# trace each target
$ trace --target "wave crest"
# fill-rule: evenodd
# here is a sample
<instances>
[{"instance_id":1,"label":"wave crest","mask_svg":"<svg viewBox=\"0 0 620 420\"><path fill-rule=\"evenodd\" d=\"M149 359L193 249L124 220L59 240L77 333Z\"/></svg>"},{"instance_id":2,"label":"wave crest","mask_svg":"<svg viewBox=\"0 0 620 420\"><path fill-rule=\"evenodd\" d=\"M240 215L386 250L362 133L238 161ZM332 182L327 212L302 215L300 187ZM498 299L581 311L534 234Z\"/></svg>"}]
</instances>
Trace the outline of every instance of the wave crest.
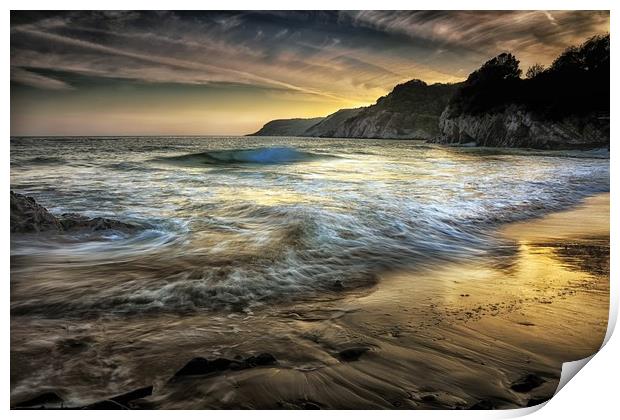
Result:
<instances>
[{"instance_id":1,"label":"wave crest","mask_svg":"<svg viewBox=\"0 0 620 420\"><path fill-rule=\"evenodd\" d=\"M219 150L168 157L157 159L163 161L184 165L205 165L228 164L274 164L291 163L315 160L324 158L333 157L330 155L318 154L309 152L301 151L294 148L286 147L260 147L262 148L242 149Z\"/></svg>"}]
</instances>

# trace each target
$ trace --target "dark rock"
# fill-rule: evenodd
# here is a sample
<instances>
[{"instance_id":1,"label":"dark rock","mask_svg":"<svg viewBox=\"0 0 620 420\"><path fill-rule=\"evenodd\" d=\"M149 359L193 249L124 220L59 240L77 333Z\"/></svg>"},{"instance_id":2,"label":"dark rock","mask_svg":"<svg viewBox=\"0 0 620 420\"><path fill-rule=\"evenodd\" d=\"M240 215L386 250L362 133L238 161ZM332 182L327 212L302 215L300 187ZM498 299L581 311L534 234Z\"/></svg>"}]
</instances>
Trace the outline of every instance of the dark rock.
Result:
<instances>
[{"instance_id":1,"label":"dark rock","mask_svg":"<svg viewBox=\"0 0 620 420\"><path fill-rule=\"evenodd\" d=\"M115 401L111 400L103 400L80 408L82 409L95 410L129 410L128 407Z\"/></svg>"},{"instance_id":2,"label":"dark rock","mask_svg":"<svg viewBox=\"0 0 620 420\"><path fill-rule=\"evenodd\" d=\"M532 407L546 402L550 399L548 398L533 398L527 401L527 407Z\"/></svg>"},{"instance_id":3,"label":"dark rock","mask_svg":"<svg viewBox=\"0 0 620 420\"><path fill-rule=\"evenodd\" d=\"M62 215L59 219L62 226L63 230L88 230L93 232L97 231L106 230L129 231L136 230L138 226L107 218L97 217L91 219L82 215L71 213L67 213Z\"/></svg>"},{"instance_id":4,"label":"dark rock","mask_svg":"<svg viewBox=\"0 0 620 420\"><path fill-rule=\"evenodd\" d=\"M54 230L59 231L63 229L57 218L50 213L42 206L37 203L33 198L10 191L10 214L11 232L37 232L49 230Z\"/></svg>"},{"instance_id":5,"label":"dark rock","mask_svg":"<svg viewBox=\"0 0 620 420\"><path fill-rule=\"evenodd\" d=\"M259 355L250 357L245 360L246 364L251 367L258 366L266 366L276 364L277 362L276 358L272 355L268 353L260 353Z\"/></svg>"},{"instance_id":6,"label":"dark rock","mask_svg":"<svg viewBox=\"0 0 620 420\"><path fill-rule=\"evenodd\" d=\"M38 396L28 400L19 403L15 405L15 408L28 408L32 409L51 408L62 408L64 401L59 395L54 392L47 392Z\"/></svg>"},{"instance_id":7,"label":"dark rock","mask_svg":"<svg viewBox=\"0 0 620 420\"><path fill-rule=\"evenodd\" d=\"M111 401L124 405L128 404L132 401L138 399L147 397L152 395L153 390L153 386L148 386L146 387L140 388L118 396L111 398Z\"/></svg>"},{"instance_id":8,"label":"dark rock","mask_svg":"<svg viewBox=\"0 0 620 420\"><path fill-rule=\"evenodd\" d=\"M128 410L135 407L129 404L133 401L152 395L153 386L148 386L143 388L142 388L125 393L109 399L100 401L80 408L82 409L99 410Z\"/></svg>"},{"instance_id":9,"label":"dark rock","mask_svg":"<svg viewBox=\"0 0 620 420\"><path fill-rule=\"evenodd\" d=\"M58 341L57 347L64 351L73 352L79 352L87 349L91 345L92 340L88 338L68 338Z\"/></svg>"},{"instance_id":10,"label":"dark rock","mask_svg":"<svg viewBox=\"0 0 620 420\"><path fill-rule=\"evenodd\" d=\"M201 357L197 357L189 361L187 364L174 374L174 377L186 376L195 375L203 375L213 372L211 365L207 359Z\"/></svg>"},{"instance_id":11,"label":"dark rock","mask_svg":"<svg viewBox=\"0 0 620 420\"><path fill-rule=\"evenodd\" d=\"M333 282L332 288L335 290L343 290L344 288L344 286L341 280L337 280Z\"/></svg>"},{"instance_id":12,"label":"dark rock","mask_svg":"<svg viewBox=\"0 0 620 420\"><path fill-rule=\"evenodd\" d=\"M517 392L522 393L528 392L536 388L546 382L539 376L535 374L527 374L511 385L511 389Z\"/></svg>"},{"instance_id":13,"label":"dark rock","mask_svg":"<svg viewBox=\"0 0 620 420\"><path fill-rule=\"evenodd\" d=\"M493 401L486 399L478 402L469 407L470 410L492 410L496 408L496 404Z\"/></svg>"},{"instance_id":14,"label":"dark rock","mask_svg":"<svg viewBox=\"0 0 620 420\"><path fill-rule=\"evenodd\" d=\"M107 218L97 217L92 219L78 214L70 213L63 214L60 218L51 214L47 209L36 202L33 198L11 191L11 232L23 233L28 232L57 231L66 231L83 230L92 232L106 230L114 230L128 232L137 229L138 226Z\"/></svg>"},{"instance_id":15,"label":"dark rock","mask_svg":"<svg viewBox=\"0 0 620 420\"><path fill-rule=\"evenodd\" d=\"M370 349L366 347L354 347L343 350L338 353L338 357L341 361L348 362L357 361L365 353Z\"/></svg>"},{"instance_id":16,"label":"dark rock","mask_svg":"<svg viewBox=\"0 0 620 420\"><path fill-rule=\"evenodd\" d=\"M266 353L261 353L257 355L248 357L244 360L232 360L224 358L218 358L211 361L205 358L199 357L192 359L182 368L174 374L173 379L186 376L203 375L230 370L240 370L263 366L270 366L278 363L276 359L273 355Z\"/></svg>"},{"instance_id":17,"label":"dark rock","mask_svg":"<svg viewBox=\"0 0 620 420\"><path fill-rule=\"evenodd\" d=\"M437 400L437 396L433 394L428 394L421 397L421 400L425 402L436 402Z\"/></svg>"}]
</instances>

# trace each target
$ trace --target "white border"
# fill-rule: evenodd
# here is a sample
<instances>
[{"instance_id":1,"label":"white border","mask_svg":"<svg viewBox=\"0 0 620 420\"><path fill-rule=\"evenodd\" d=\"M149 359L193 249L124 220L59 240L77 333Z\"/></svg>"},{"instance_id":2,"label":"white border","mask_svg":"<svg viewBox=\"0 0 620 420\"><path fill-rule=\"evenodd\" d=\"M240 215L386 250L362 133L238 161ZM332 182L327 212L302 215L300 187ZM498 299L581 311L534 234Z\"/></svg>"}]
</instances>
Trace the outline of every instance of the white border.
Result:
<instances>
[{"instance_id":1,"label":"white border","mask_svg":"<svg viewBox=\"0 0 620 420\"><path fill-rule=\"evenodd\" d=\"M2 44L2 57L9 62L3 66L3 128L6 136L2 143L3 157L0 163L5 179L0 192L5 198L5 205L0 208L0 222L5 233L2 243L4 317L3 321L1 377L5 411L9 409L10 381L10 326L9 322L10 282L9 210L6 201L10 183L9 147L10 125L10 94L9 89L10 69L10 9L20 10L73 9L130 9L181 10L185 9L204 10L253 10L257 9L276 10L306 9L311 10L358 10L367 9L404 10L408 9L425 10L485 10L533 10L537 9L558 10L611 10L611 33L616 34L614 26L618 2L594 0L586 1L530 0L493 2L476 0L465 2L434 0L430 2L350 0L318 0L295 4L281 0L246 1L230 0L223 2L189 0L161 1L114 0L85 2L76 0L51 2L27 0L17 1L9 0L3 16L5 40ZM532 409L485 411L387 411L380 415L395 418L402 418L412 415L423 419L436 418L501 418L521 416L536 411L530 417L534 419L557 418L577 419L592 418L608 418L617 413L617 393L615 385L619 364L615 354L619 354L620 345L617 337L610 335L618 312L618 279L613 277L617 272L618 227L616 221L618 203L614 182L617 177L617 153L612 145L610 164L611 168L611 272L612 290L610 314L610 328L605 339L609 340L602 351L594 356L579 374L577 379L571 381L539 411L540 406ZM133 419L174 417L229 419L249 416L267 419L288 419L292 414L286 411L278 412L256 411L251 412L231 411L220 412L186 411L150 411L146 412L120 412L114 415ZM39 412L12 411L8 414L18 419L39 416L55 418L82 417L85 413L77 411ZM340 412L330 411L319 415L334 418L349 414L358 419L370 419L377 414L371 411ZM618 84L613 76L611 83L611 120L617 122ZM108 413L90 410L87 415L96 419L107 418ZM612 54L612 74L618 74L617 52ZM317 414L309 412L294 413L296 418L307 419ZM613 144L618 133L617 126L612 122L611 136Z\"/></svg>"}]
</instances>

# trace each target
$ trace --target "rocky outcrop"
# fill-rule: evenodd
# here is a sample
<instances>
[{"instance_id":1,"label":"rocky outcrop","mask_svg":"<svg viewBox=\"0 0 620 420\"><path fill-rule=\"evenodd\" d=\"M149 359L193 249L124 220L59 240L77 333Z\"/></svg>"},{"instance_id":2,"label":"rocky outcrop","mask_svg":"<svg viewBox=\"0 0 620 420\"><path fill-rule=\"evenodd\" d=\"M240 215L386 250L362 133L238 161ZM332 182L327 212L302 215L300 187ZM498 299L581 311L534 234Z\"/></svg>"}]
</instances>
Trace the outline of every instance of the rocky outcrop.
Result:
<instances>
[{"instance_id":1,"label":"rocky outcrop","mask_svg":"<svg viewBox=\"0 0 620 420\"><path fill-rule=\"evenodd\" d=\"M303 136L306 130L323 120L322 116L317 118L309 118L305 119L301 118L273 120L264 125L260 130L249 136Z\"/></svg>"},{"instance_id":2,"label":"rocky outcrop","mask_svg":"<svg viewBox=\"0 0 620 420\"><path fill-rule=\"evenodd\" d=\"M327 133L326 137L364 138L397 139L422 139L427 140L439 135L439 118L459 84L435 84L429 85L420 80L415 79L396 86L391 93L378 99L374 105L361 109L353 116L343 121L334 132Z\"/></svg>"},{"instance_id":3,"label":"rocky outcrop","mask_svg":"<svg viewBox=\"0 0 620 420\"><path fill-rule=\"evenodd\" d=\"M92 232L105 230L130 231L135 230L137 226L112 219L104 218L100 217L90 218L74 213L64 213L59 219L60 223L64 231L75 230L87 230Z\"/></svg>"},{"instance_id":4,"label":"rocky outcrop","mask_svg":"<svg viewBox=\"0 0 620 420\"><path fill-rule=\"evenodd\" d=\"M36 202L33 198L11 191L11 217L11 232L16 233L41 232L44 231L73 231L77 230L88 231L114 230L127 232L136 230L138 226L103 217L90 218L74 213L67 213L63 214L59 217L52 215L47 209Z\"/></svg>"},{"instance_id":5,"label":"rocky outcrop","mask_svg":"<svg viewBox=\"0 0 620 420\"><path fill-rule=\"evenodd\" d=\"M232 370L243 370L258 367L272 366L278 363L275 357L269 353L262 353L242 359L233 360L224 358L218 358L210 360L202 357L197 357L191 360L179 370L174 375L170 380L174 382L180 378L190 376L205 375Z\"/></svg>"},{"instance_id":6,"label":"rocky outcrop","mask_svg":"<svg viewBox=\"0 0 620 420\"><path fill-rule=\"evenodd\" d=\"M342 134L342 126L350 119L355 117L364 108L356 108L352 109L342 109L334 113L327 116L304 132L303 135L309 137L338 137L338 134Z\"/></svg>"},{"instance_id":7,"label":"rocky outcrop","mask_svg":"<svg viewBox=\"0 0 620 420\"><path fill-rule=\"evenodd\" d=\"M10 191L10 216L11 232L35 232L51 230L59 231L63 229L62 225L57 218L47 211L47 209L37 203L33 198L18 194Z\"/></svg>"},{"instance_id":8,"label":"rocky outcrop","mask_svg":"<svg viewBox=\"0 0 620 420\"><path fill-rule=\"evenodd\" d=\"M432 141L447 144L466 144L474 146L533 148L537 149L582 149L608 147L610 140L610 133L609 116L601 113L595 113L579 116L569 116L559 119L550 119L539 116L536 112L529 110L525 106L512 104L500 111L490 112L473 115L469 114L460 114L454 115L450 107L446 108L439 121L439 135Z\"/></svg>"},{"instance_id":9,"label":"rocky outcrop","mask_svg":"<svg viewBox=\"0 0 620 420\"><path fill-rule=\"evenodd\" d=\"M581 149L610 147L610 40L609 35L591 37L580 46L568 48L546 69L528 73L527 78L522 78L518 59L510 53L503 53L489 60L467 77L451 98L439 121L439 135L433 140L440 143L501 147L518 147L544 149Z\"/></svg>"},{"instance_id":10,"label":"rocky outcrop","mask_svg":"<svg viewBox=\"0 0 620 420\"><path fill-rule=\"evenodd\" d=\"M301 132L297 131L304 124L310 120L276 120L268 123L258 132L253 135L296 136L339 138L415 139L430 139L437 136L440 115L459 84L436 84L428 85L423 81L415 79L396 86L391 93L378 99L375 104L364 108L342 109L324 118L319 118L318 121Z\"/></svg>"}]
</instances>

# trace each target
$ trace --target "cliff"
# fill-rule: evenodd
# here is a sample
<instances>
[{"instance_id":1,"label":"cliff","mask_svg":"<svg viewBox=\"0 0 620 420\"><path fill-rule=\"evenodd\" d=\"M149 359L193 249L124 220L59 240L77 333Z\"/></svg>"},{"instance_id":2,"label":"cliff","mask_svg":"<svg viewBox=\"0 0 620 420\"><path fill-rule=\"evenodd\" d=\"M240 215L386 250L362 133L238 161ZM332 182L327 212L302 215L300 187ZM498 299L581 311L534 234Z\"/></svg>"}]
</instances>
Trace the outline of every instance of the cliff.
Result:
<instances>
[{"instance_id":1,"label":"cliff","mask_svg":"<svg viewBox=\"0 0 620 420\"><path fill-rule=\"evenodd\" d=\"M364 108L356 108L352 109L342 109L334 113L329 115L316 124L305 131L304 135L312 137L339 137L336 133L340 131L342 125L346 123L347 120L356 116Z\"/></svg>"},{"instance_id":2,"label":"cliff","mask_svg":"<svg viewBox=\"0 0 620 420\"><path fill-rule=\"evenodd\" d=\"M569 48L546 70L539 66L535 70L529 69L527 78L522 79L518 60L510 54L504 53L490 60L469 76L451 99L439 120L439 135L432 141L448 144L467 144L498 147L523 147L545 149L578 149L610 147L610 88L609 35L590 38L582 46Z\"/></svg>"},{"instance_id":3,"label":"cliff","mask_svg":"<svg viewBox=\"0 0 620 420\"><path fill-rule=\"evenodd\" d=\"M592 37L580 46L567 48L547 69L538 64L530 67L524 79L517 59L512 54L503 53L493 58L469 75L466 81L458 84L428 84L416 79L396 86L391 93L378 99L375 104L364 108L343 109L324 118L281 120L271 121L253 135L294 136L349 138L421 139L444 144L466 144L495 147L521 147L547 149L610 147L610 37L606 35Z\"/></svg>"},{"instance_id":4,"label":"cliff","mask_svg":"<svg viewBox=\"0 0 620 420\"><path fill-rule=\"evenodd\" d=\"M303 136L306 130L323 120L322 116L317 118L309 118L305 119L301 118L273 120L264 125L260 130L253 134L249 134L252 136Z\"/></svg>"},{"instance_id":5,"label":"cliff","mask_svg":"<svg viewBox=\"0 0 620 420\"><path fill-rule=\"evenodd\" d=\"M391 93L378 99L374 105L362 108L340 110L333 114L321 119L304 131L291 134L292 130L286 131L287 126L301 127L299 120L276 120L268 123L254 135L293 135L315 137L354 138L418 139L430 139L438 135L439 117L458 85L454 84L436 84L428 85L423 81L415 79L396 86Z\"/></svg>"},{"instance_id":6,"label":"cliff","mask_svg":"<svg viewBox=\"0 0 620 420\"><path fill-rule=\"evenodd\" d=\"M599 113L593 113L585 115L570 115L563 118L551 119L542 116L522 105L510 104L504 110L473 115L469 114L451 115L450 106L445 110L439 122L440 135L432 141L447 144L464 144L491 147L511 147L545 149L583 149L609 147L610 131L609 114Z\"/></svg>"}]
</instances>

